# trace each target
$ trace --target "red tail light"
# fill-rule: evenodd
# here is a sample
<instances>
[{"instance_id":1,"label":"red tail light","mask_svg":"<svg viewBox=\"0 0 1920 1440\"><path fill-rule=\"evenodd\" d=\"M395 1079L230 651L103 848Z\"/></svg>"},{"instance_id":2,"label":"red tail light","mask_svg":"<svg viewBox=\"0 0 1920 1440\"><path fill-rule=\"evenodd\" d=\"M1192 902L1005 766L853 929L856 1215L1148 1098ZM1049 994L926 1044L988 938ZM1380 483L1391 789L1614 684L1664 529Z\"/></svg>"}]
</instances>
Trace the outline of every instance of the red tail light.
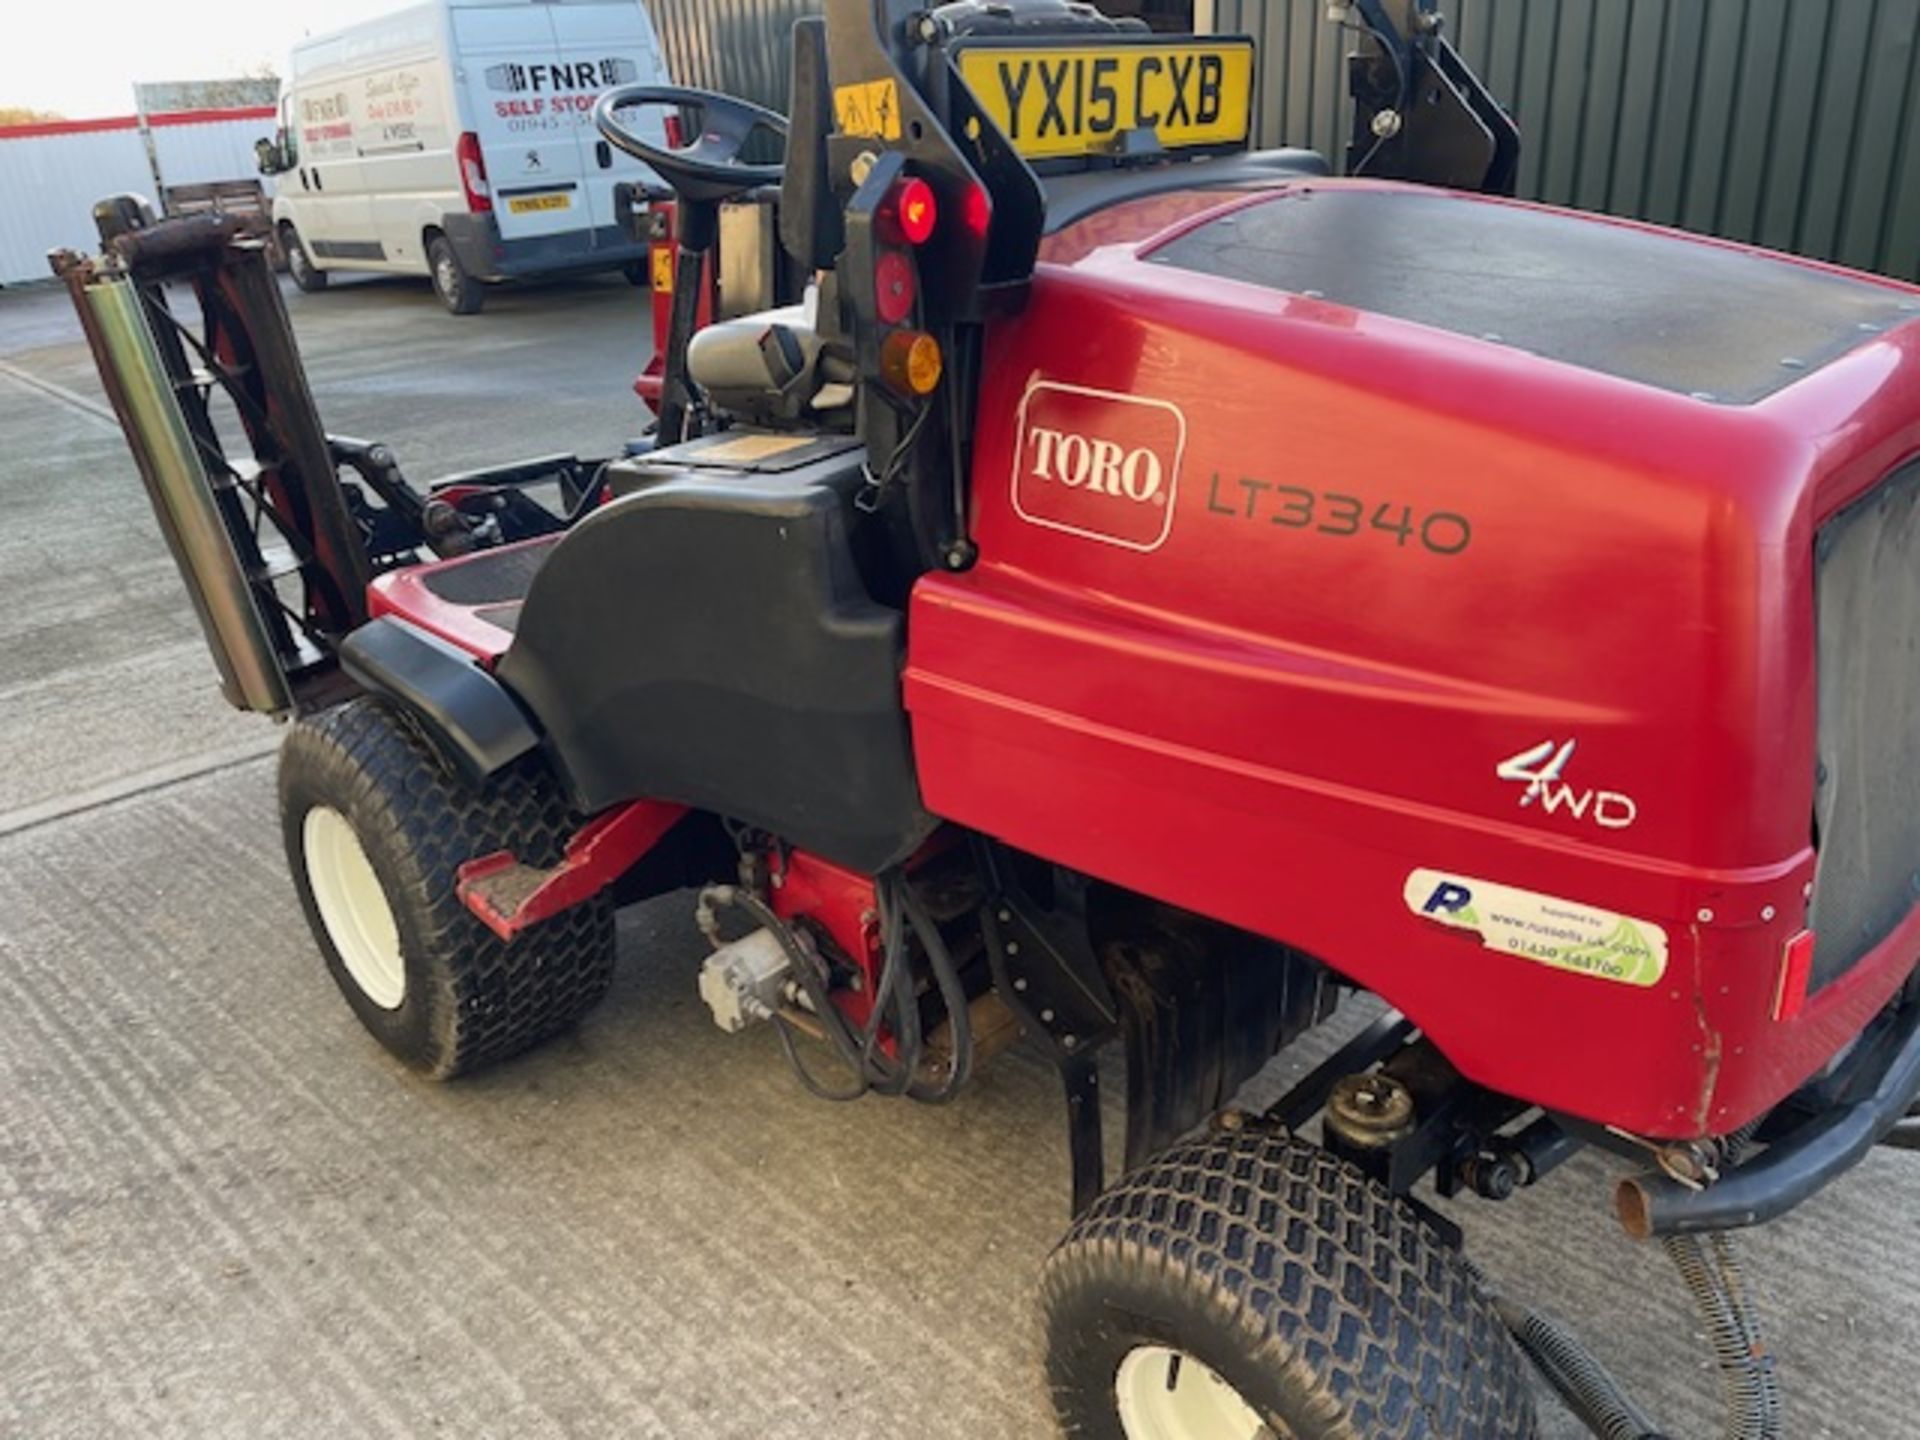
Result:
<instances>
[{"instance_id":1,"label":"red tail light","mask_svg":"<svg viewBox=\"0 0 1920 1440\"><path fill-rule=\"evenodd\" d=\"M456 156L462 185L468 207L473 213L484 213L492 210L491 193L478 136L473 132L464 132L458 137Z\"/></svg>"},{"instance_id":2,"label":"red tail light","mask_svg":"<svg viewBox=\"0 0 1920 1440\"><path fill-rule=\"evenodd\" d=\"M885 325L896 325L907 319L912 312L917 292L912 262L905 252L890 250L880 253L875 265L876 306L879 318Z\"/></svg>"},{"instance_id":3,"label":"red tail light","mask_svg":"<svg viewBox=\"0 0 1920 1440\"><path fill-rule=\"evenodd\" d=\"M991 201L984 187L974 183L966 191L963 209L963 220L968 230L978 237L985 237L989 231L992 210Z\"/></svg>"},{"instance_id":4,"label":"red tail light","mask_svg":"<svg viewBox=\"0 0 1920 1440\"><path fill-rule=\"evenodd\" d=\"M917 177L904 177L895 183L882 203L877 216L884 239L920 246L932 237L937 223L938 211L934 192L927 182Z\"/></svg>"}]
</instances>

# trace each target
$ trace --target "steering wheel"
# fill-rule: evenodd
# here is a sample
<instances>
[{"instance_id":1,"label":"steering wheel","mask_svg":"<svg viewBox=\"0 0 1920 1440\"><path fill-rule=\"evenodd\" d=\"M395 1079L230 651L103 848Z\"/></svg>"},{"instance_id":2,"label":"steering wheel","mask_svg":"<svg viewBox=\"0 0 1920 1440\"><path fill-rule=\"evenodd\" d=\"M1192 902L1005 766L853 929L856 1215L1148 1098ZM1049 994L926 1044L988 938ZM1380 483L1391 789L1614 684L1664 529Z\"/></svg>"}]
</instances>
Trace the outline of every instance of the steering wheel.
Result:
<instances>
[{"instance_id":1,"label":"steering wheel","mask_svg":"<svg viewBox=\"0 0 1920 1440\"><path fill-rule=\"evenodd\" d=\"M757 130L771 131L784 141L788 128L784 116L754 103L705 90L674 86L631 85L612 88L600 96L593 110L593 123L608 143L651 166L676 193L685 200L716 202L781 179L782 165L743 162L739 157L750 135ZM615 112L668 107L697 110L702 132L683 145L665 148L653 144L616 118Z\"/></svg>"}]
</instances>

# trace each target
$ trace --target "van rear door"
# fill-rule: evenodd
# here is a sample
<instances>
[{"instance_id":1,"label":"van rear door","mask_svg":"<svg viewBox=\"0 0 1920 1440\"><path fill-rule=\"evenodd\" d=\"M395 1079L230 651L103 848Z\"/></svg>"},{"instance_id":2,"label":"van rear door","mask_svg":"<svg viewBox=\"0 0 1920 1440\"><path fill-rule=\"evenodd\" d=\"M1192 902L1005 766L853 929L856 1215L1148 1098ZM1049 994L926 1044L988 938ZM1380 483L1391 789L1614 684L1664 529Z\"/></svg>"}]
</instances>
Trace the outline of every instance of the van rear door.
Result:
<instances>
[{"instance_id":1,"label":"van rear door","mask_svg":"<svg viewBox=\"0 0 1920 1440\"><path fill-rule=\"evenodd\" d=\"M548 7L562 63L571 62L575 81L589 80L564 98L563 110L573 121L588 215L597 232L611 243L624 243L624 237L607 233L622 222L613 203L614 186L621 181L656 186L660 183L651 168L606 143L591 124L592 106L602 92L615 84L668 84L665 65L651 20L639 0L560 0ZM625 116L649 142L665 146L663 110L655 108Z\"/></svg>"},{"instance_id":2,"label":"van rear door","mask_svg":"<svg viewBox=\"0 0 1920 1440\"><path fill-rule=\"evenodd\" d=\"M573 67L560 62L551 15L554 5L521 3L483 6L455 5L450 9L458 75L462 75L490 186L501 238L506 241L532 240L588 228L592 223L571 107L557 102L574 91Z\"/></svg>"}]
</instances>

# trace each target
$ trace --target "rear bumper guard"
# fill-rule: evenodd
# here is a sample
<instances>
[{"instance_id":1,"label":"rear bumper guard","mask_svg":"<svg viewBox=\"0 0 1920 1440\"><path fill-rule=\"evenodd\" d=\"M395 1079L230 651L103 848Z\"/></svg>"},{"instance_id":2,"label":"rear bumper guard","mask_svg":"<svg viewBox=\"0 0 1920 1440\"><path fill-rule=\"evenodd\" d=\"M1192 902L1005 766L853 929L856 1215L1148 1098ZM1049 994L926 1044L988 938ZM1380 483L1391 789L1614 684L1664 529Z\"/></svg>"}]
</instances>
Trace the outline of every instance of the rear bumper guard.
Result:
<instances>
[{"instance_id":1,"label":"rear bumper guard","mask_svg":"<svg viewBox=\"0 0 1920 1440\"><path fill-rule=\"evenodd\" d=\"M1901 1124L1920 1093L1920 994L1912 994L1890 1011L1876 1034L1870 1032L1829 1081L1830 1092L1842 1097L1704 1187L1692 1188L1660 1172L1622 1180L1615 1197L1621 1224L1636 1238L1725 1230L1764 1223L1788 1211L1852 1167Z\"/></svg>"}]
</instances>

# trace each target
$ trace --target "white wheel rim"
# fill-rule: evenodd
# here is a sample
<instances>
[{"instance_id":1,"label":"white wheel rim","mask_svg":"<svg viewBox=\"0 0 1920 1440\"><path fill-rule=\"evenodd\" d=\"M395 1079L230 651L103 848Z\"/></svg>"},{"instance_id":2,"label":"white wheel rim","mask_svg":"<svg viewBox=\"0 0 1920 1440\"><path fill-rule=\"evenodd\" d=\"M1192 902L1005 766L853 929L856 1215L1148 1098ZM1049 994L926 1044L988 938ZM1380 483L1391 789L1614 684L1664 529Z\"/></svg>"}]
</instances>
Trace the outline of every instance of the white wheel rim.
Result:
<instances>
[{"instance_id":1,"label":"white wheel rim","mask_svg":"<svg viewBox=\"0 0 1920 1440\"><path fill-rule=\"evenodd\" d=\"M1125 1355L1115 1375L1115 1392L1122 1428L1128 1440L1285 1440L1266 1424L1238 1392L1202 1361L1166 1346L1142 1345Z\"/></svg>"},{"instance_id":2,"label":"white wheel rim","mask_svg":"<svg viewBox=\"0 0 1920 1440\"><path fill-rule=\"evenodd\" d=\"M309 809L303 823L303 849L309 885L326 932L348 973L367 998L382 1009L398 1009L406 994L405 970L394 916L379 880L351 824L337 811L326 806Z\"/></svg>"}]
</instances>

